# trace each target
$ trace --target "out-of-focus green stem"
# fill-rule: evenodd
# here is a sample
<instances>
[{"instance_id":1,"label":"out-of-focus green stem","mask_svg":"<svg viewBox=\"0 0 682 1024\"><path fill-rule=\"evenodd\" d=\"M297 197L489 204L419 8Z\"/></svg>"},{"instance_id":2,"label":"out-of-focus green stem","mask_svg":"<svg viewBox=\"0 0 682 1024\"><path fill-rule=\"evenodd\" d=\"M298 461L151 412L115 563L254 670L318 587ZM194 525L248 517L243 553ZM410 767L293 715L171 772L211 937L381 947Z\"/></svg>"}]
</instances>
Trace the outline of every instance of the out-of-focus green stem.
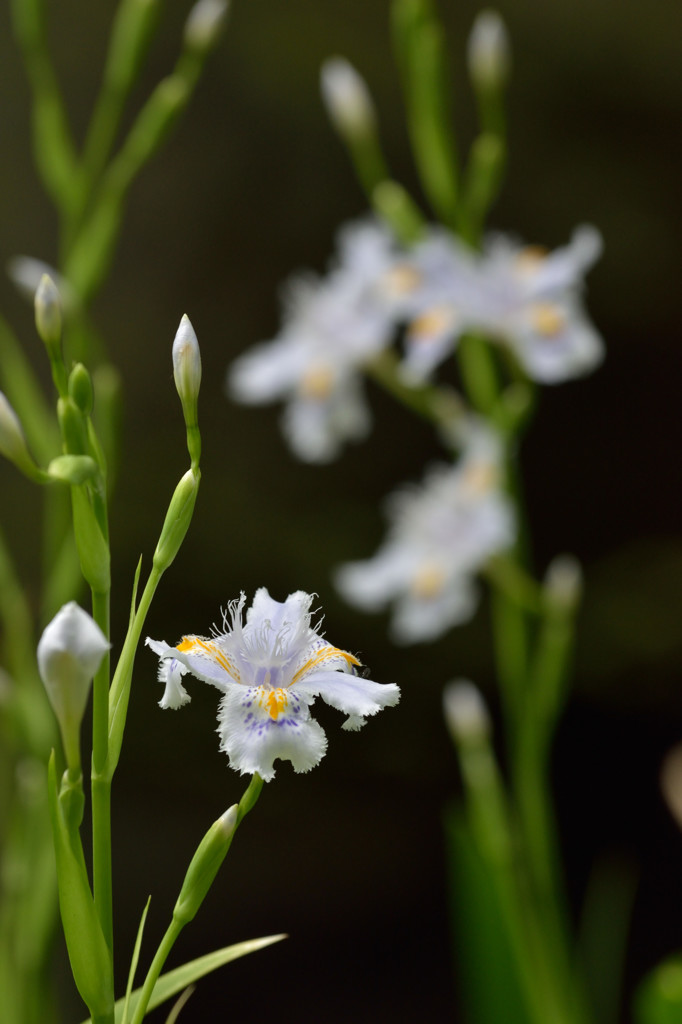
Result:
<instances>
[{"instance_id":1,"label":"out-of-focus green stem","mask_svg":"<svg viewBox=\"0 0 682 1024\"><path fill-rule=\"evenodd\" d=\"M113 909L111 831L111 784L106 772L108 759L108 724L110 657L107 651L93 682L93 735L91 781L93 872L93 893L95 905L105 939L113 956ZM110 592L92 592L93 617L106 637L110 637Z\"/></svg>"}]
</instances>

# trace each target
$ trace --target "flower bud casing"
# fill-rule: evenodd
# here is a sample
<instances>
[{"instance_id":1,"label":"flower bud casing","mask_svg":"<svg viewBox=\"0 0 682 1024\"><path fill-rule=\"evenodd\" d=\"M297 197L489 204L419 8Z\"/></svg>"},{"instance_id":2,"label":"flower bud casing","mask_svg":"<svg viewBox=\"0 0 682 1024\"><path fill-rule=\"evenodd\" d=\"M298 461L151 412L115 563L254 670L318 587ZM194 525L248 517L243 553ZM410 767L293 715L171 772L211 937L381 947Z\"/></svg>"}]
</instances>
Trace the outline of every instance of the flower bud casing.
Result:
<instances>
[{"instance_id":1,"label":"flower bud casing","mask_svg":"<svg viewBox=\"0 0 682 1024\"><path fill-rule=\"evenodd\" d=\"M65 454L57 457L50 462L47 469L48 476L53 480L73 485L80 485L95 477L99 469L97 463L90 456Z\"/></svg>"},{"instance_id":2,"label":"flower bud casing","mask_svg":"<svg viewBox=\"0 0 682 1024\"><path fill-rule=\"evenodd\" d=\"M93 404L93 389L92 380L86 367L81 362L74 365L69 376L68 387L69 395L73 401L82 413L87 416L92 412Z\"/></svg>"},{"instance_id":3,"label":"flower bud casing","mask_svg":"<svg viewBox=\"0 0 682 1024\"><path fill-rule=\"evenodd\" d=\"M229 849L238 821L238 805L234 804L210 828L199 845L188 868L173 914L174 919L184 924L192 920L208 892Z\"/></svg>"},{"instance_id":4,"label":"flower bud casing","mask_svg":"<svg viewBox=\"0 0 682 1024\"><path fill-rule=\"evenodd\" d=\"M183 476L177 486L170 503L154 556L153 563L155 568L161 572L165 571L173 561L177 554L189 527L193 513L199 486L200 474L198 470L190 469Z\"/></svg>"}]
</instances>

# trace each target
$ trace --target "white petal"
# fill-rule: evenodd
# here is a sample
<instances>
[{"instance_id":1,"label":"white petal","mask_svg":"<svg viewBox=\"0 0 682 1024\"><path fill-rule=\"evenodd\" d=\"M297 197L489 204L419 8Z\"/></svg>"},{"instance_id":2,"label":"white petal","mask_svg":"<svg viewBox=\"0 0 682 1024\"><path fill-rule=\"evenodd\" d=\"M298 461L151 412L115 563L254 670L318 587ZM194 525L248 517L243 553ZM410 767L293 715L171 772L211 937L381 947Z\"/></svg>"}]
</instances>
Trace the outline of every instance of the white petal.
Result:
<instances>
[{"instance_id":1,"label":"white petal","mask_svg":"<svg viewBox=\"0 0 682 1024\"><path fill-rule=\"evenodd\" d=\"M170 708L175 709L179 708L190 702L191 698L182 685L182 676L189 670L175 658L164 659L159 662L158 677L159 681L165 684L164 694L159 702L159 706L164 709Z\"/></svg>"},{"instance_id":2,"label":"white petal","mask_svg":"<svg viewBox=\"0 0 682 1024\"><path fill-rule=\"evenodd\" d=\"M294 687L295 691L311 698L318 695L329 705L353 717L363 717L372 715L386 707L394 706L399 702L400 694L398 686L394 684L380 684L357 676L352 673L334 672L313 672L305 676Z\"/></svg>"},{"instance_id":3,"label":"white petal","mask_svg":"<svg viewBox=\"0 0 682 1024\"><path fill-rule=\"evenodd\" d=\"M364 610L377 611L381 609L408 585L414 573L417 562L417 555L409 547L396 543L386 543L374 557L366 560L348 563L339 567L334 574L334 582L341 595L349 602Z\"/></svg>"},{"instance_id":4,"label":"white petal","mask_svg":"<svg viewBox=\"0 0 682 1024\"><path fill-rule=\"evenodd\" d=\"M191 649L181 651L161 641L156 641L148 637L145 642L161 659L177 659L194 675L201 680L215 686L225 693L229 684L235 682L234 666L229 670L230 663L220 648L218 641L194 636L188 636L182 641L192 645Z\"/></svg>"},{"instance_id":5,"label":"white petal","mask_svg":"<svg viewBox=\"0 0 682 1024\"><path fill-rule=\"evenodd\" d=\"M219 713L219 731L222 749L228 754L231 766L242 774L258 774L267 782L275 776L274 761L278 759L290 761L296 772L306 772L317 765L326 752L327 742L324 730L310 717L307 696L289 692L288 706L273 718L260 697L262 688L231 686L221 702Z\"/></svg>"},{"instance_id":6,"label":"white petal","mask_svg":"<svg viewBox=\"0 0 682 1024\"><path fill-rule=\"evenodd\" d=\"M396 603L392 624L392 634L396 642L403 644L432 641L442 635L453 626L468 620L476 609L477 595L472 580L464 577L452 582L435 597L427 600L408 593Z\"/></svg>"}]
</instances>

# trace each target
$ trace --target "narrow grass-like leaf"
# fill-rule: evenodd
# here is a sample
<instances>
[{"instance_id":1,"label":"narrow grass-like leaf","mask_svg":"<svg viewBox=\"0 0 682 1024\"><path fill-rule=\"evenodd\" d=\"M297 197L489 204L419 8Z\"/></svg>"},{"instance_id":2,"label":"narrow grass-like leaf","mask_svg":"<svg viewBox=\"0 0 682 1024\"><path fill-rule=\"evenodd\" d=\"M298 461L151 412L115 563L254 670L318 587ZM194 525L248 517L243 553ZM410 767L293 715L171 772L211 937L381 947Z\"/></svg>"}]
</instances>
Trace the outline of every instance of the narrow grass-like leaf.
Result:
<instances>
[{"instance_id":1,"label":"narrow grass-like leaf","mask_svg":"<svg viewBox=\"0 0 682 1024\"><path fill-rule=\"evenodd\" d=\"M158 980L148 1007L150 1011L183 990L197 980L227 963L276 943L287 937L284 933L253 940L249 940L229 946L205 955L164 974ZM115 1024L123 1024L124 998L117 1000L115 1007ZM141 990L137 989L131 994L129 1012L134 1011ZM90 1017L82 1024L92 1024Z\"/></svg>"},{"instance_id":2,"label":"narrow grass-like leaf","mask_svg":"<svg viewBox=\"0 0 682 1024\"><path fill-rule=\"evenodd\" d=\"M137 968L141 946L145 923L151 899L150 895L141 916L130 966L122 1018L122 1024L127 1024L129 1017L129 1007L134 979Z\"/></svg>"}]
</instances>

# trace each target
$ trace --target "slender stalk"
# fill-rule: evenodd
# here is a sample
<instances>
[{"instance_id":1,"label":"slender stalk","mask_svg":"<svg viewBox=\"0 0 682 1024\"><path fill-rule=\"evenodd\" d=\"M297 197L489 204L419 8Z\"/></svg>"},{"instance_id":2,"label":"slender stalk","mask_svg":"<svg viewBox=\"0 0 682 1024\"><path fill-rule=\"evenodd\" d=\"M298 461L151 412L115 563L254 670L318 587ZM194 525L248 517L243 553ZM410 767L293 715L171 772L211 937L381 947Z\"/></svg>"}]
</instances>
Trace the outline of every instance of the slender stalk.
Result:
<instances>
[{"instance_id":1,"label":"slender stalk","mask_svg":"<svg viewBox=\"0 0 682 1024\"><path fill-rule=\"evenodd\" d=\"M91 783L92 815L93 888L95 905L106 941L113 956L113 902L112 879L111 824L110 810L111 806L110 781L107 777L108 747L108 721L110 658L107 652L93 682L93 737ZM92 591L93 617L108 639L110 633L110 594Z\"/></svg>"},{"instance_id":2,"label":"slender stalk","mask_svg":"<svg viewBox=\"0 0 682 1024\"><path fill-rule=\"evenodd\" d=\"M156 984L168 956L183 927L191 918L183 917L178 910L181 898L177 904L170 924L156 952L142 987L135 1009L131 1024L141 1024L145 1015ZM247 813L255 806L263 786L263 779L256 773L252 778L239 803L236 823L232 837Z\"/></svg>"}]
</instances>

